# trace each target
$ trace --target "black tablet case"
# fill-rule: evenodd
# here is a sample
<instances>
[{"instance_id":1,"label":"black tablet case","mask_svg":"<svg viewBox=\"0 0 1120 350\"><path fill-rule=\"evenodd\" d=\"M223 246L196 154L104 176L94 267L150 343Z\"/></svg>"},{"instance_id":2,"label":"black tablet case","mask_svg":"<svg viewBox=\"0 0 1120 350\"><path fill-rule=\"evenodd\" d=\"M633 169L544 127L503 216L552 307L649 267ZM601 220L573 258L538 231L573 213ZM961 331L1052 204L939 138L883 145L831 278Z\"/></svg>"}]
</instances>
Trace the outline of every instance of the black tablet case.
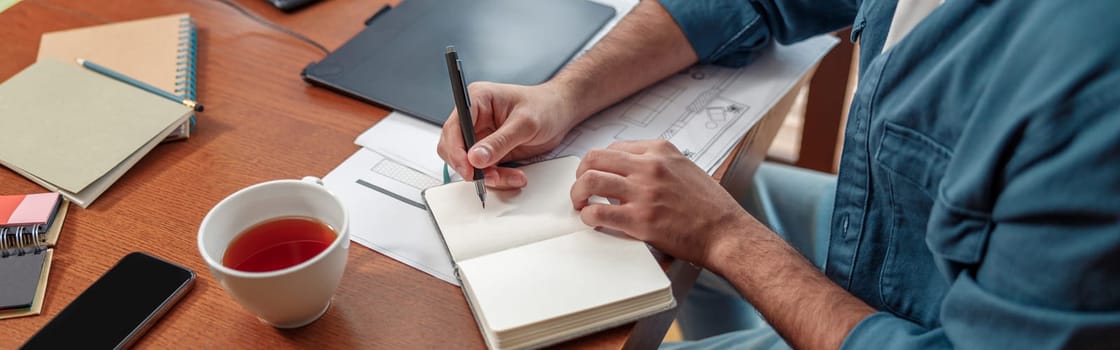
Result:
<instances>
[{"instance_id":1,"label":"black tablet case","mask_svg":"<svg viewBox=\"0 0 1120 350\"><path fill-rule=\"evenodd\" d=\"M448 74L443 56L447 46L454 45L460 56L467 81L489 81L530 85L544 82L577 53L583 46L615 13L614 8L586 0L404 0L397 7L371 19L366 28L320 62L309 64L303 71L303 78L312 84L415 116L441 126L454 106Z\"/></svg>"}]
</instances>

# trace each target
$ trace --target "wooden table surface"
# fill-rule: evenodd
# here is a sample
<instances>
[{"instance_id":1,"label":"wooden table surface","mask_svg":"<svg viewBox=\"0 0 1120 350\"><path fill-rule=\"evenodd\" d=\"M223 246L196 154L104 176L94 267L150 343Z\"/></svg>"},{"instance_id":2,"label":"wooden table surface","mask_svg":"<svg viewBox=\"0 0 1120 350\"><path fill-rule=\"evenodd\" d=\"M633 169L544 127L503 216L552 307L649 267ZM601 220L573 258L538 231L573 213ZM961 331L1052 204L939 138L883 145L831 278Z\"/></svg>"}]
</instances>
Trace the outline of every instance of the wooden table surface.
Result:
<instances>
[{"instance_id":1,"label":"wooden table surface","mask_svg":"<svg viewBox=\"0 0 1120 350\"><path fill-rule=\"evenodd\" d=\"M190 140L159 145L87 209L72 206L56 248L42 315L0 321L0 348L17 348L125 254L142 250L186 266L199 273L195 288L136 344L143 348L485 348L478 329L460 289L357 244L353 244L344 276L329 312L317 322L296 330L279 330L263 324L236 303L213 279L197 250L196 235L201 220L215 203L238 189L267 180L325 175L359 148L353 142L357 135L384 117L389 111L307 85L298 75L304 66L325 56L314 47L248 19L226 5L213 0L139 0L129 1L25 0L0 14L0 81L7 79L35 61L41 33L184 12L190 13L199 27L198 100L207 105ZM284 14L260 0L234 0L255 13L334 49L362 29L364 20L392 0L333 0L319 3L294 14ZM628 341L646 347L658 343L673 316L671 312L559 345L563 348L618 348ZM44 189L5 168L0 168L0 194L40 193ZM776 125L755 140L763 152L776 131ZM693 280L677 286L682 296Z\"/></svg>"},{"instance_id":2,"label":"wooden table surface","mask_svg":"<svg viewBox=\"0 0 1120 350\"><path fill-rule=\"evenodd\" d=\"M1 321L0 348L16 348L122 257L132 251L145 251L195 269L199 277L193 291L137 344L145 348L281 348L304 347L329 348L484 348L475 322L459 289L355 243L331 310L321 320L301 329L282 331L263 324L236 303L213 279L197 250L196 235L199 224L210 208L227 195L247 185L274 179L324 175L358 149L352 141L389 112L309 85L298 77L302 67L325 56L314 47L243 17L230 7L212 0L140 0L132 1L26 0L0 14L0 80L6 80L35 61L41 33L189 11L199 27L198 100L207 105L190 140L159 145L86 210L73 206L57 246L42 315ZM294 14L284 14L260 0L240 0L244 7L333 49L361 30L365 19L389 2L336 0L319 3ZM568 346L619 347L629 334L630 325L564 344ZM7 169L0 170L0 194L32 193L43 189Z\"/></svg>"}]
</instances>

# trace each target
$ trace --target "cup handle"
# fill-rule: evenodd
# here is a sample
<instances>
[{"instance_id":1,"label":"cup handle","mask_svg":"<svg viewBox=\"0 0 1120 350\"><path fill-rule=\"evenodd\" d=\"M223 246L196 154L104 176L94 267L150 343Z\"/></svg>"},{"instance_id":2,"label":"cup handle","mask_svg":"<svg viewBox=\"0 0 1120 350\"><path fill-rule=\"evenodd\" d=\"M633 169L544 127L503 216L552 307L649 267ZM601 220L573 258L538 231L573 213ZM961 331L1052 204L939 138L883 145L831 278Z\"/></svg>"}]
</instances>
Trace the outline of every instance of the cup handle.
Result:
<instances>
[{"instance_id":1,"label":"cup handle","mask_svg":"<svg viewBox=\"0 0 1120 350\"><path fill-rule=\"evenodd\" d=\"M306 176L301 179L301 181L321 186L324 186L322 179L312 176Z\"/></svg>"}]
</instances>

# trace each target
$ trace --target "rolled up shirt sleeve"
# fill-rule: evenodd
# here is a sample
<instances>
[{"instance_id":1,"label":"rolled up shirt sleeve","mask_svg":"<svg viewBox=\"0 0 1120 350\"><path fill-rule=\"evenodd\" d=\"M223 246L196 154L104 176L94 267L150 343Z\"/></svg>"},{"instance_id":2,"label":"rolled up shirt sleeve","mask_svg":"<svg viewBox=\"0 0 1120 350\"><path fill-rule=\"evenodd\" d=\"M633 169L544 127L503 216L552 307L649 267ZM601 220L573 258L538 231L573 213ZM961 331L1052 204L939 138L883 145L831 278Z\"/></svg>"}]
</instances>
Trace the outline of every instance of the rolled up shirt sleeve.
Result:
<instances>
[{"instance_id":1,"label":"rolled up shirt sleeve","mask_svg":"<svg viewBox=\"0 0 1120 350\"><path fill-rule=\"evenodd\" d=\"M802 0L718 0L708 1L686 0L658 0L680 27L691 44L701 63L729 66L741 66L753 61L759 52L775 40L784 44L796 42L812 36L833 31L852 24L858 8L857 0L842 1Z\"/></svg>"}]
</instances>

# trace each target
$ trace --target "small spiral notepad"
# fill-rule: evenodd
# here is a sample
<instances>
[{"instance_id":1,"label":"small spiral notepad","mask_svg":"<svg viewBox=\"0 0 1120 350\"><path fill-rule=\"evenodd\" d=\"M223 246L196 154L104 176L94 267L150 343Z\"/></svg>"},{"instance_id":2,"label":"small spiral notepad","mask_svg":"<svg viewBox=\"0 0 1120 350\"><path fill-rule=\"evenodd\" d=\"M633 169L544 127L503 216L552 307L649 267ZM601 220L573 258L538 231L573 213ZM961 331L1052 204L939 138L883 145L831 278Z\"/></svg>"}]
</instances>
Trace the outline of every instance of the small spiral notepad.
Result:
<instances>
[{"instance_id":1,"label":"small spiral notepad","mask_svg":"<svg viewBox=\"0 0 1120 350\"><path fill-rule=\"evenodd\" d=\"M0 319L32 315L40 313L48 276L54 246L61 230L68 206L58 193L41 193L37 194L0 196L0 282Z\"/></svg>"},{"instance_id":2,"label":"small spiral notepad","mask_svg":"<svg viewBox=\"0 0 1120 350\"><path fill-rule=\"evenodd\" d=\"M73 62L78 58L83 58L164 90L181 95L192 100L196 100L197 29L189 14L177 14L165 16L87 27L43 34L37 60L54 59L65 62ZM192 114L190 119L169 135L165 140L177 140L189 137L196 119Z\"/></svg>"}]
</instances>

